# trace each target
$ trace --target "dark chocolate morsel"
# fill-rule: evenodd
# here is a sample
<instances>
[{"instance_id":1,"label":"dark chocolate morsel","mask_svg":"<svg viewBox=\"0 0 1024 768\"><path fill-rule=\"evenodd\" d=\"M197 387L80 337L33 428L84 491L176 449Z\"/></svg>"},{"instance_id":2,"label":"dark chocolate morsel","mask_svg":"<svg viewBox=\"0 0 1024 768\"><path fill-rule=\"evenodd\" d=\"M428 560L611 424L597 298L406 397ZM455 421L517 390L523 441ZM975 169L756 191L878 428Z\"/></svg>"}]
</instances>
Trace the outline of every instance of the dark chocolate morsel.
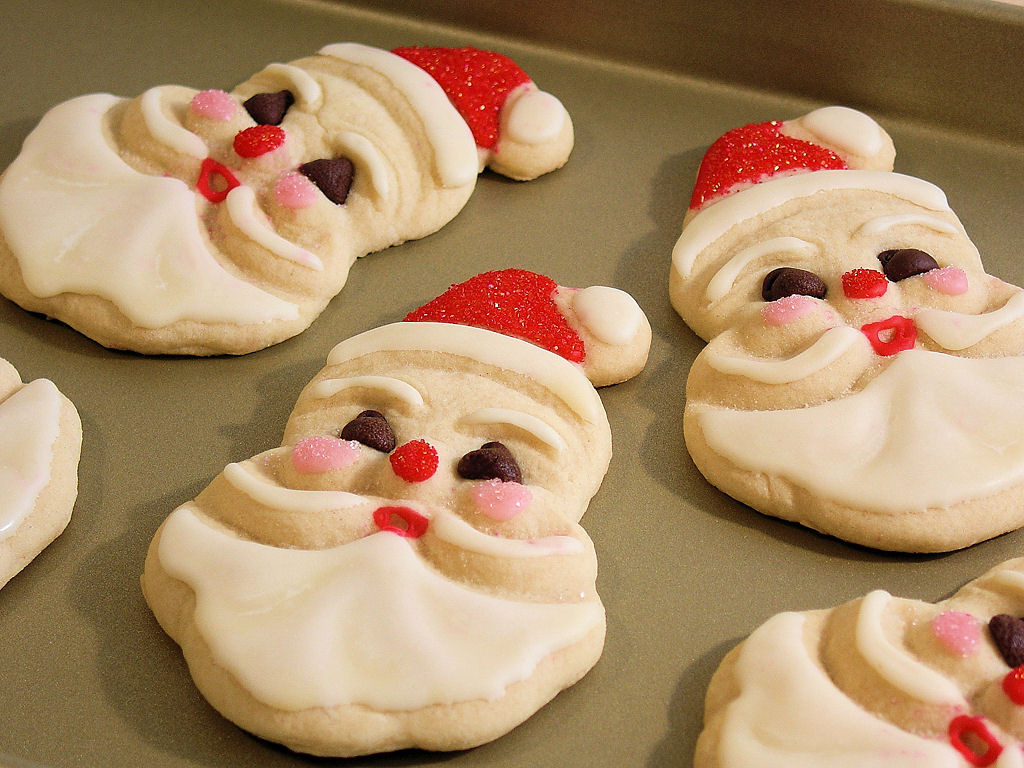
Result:
<instances>
[{"instance_id":1,"label":"dark chocolate morsel","mask_svg":"<svg viewBox=\"0 0 1024 768\"><path fill-rule=\"evenodd\" d=\"M914 248L885 250L877 255L887 279L893 282L897 282L938 268L938 264L930 254Z\"/></svg>"},{"instance_id":2,"label":"dark chocolate morsel","mask_svg":"<svg viewBox=\"0 0 1024 768\"><path fill-rule=\"evenodd\" d=\"M1017 667L1024 663L1024 621L1009 614L999 614L992 617L989 623L990 632L997 648L1008 665L1013 668Z\"/></svg>"},{"instance_id":3,"label":"dark chocolate morsel","mask_svg":"<svg viewBox=\"0 0 1024 768\"><path fill-rule=\"evenodd\" d=\"M765 276L762 286L762 298L768 302L793 295L804 295L823 300L827 292L827 287L822 278L812 272L792 267L781 267L771 271Z\"/></svg>"},{"instance_id":4,"label":"dark chocolate morsel","mask_svg":"<svg viewBox=\"0 0 1024 768\"><path fill-rule=\"evenodd\" d=\"M283 90L276 92L268 92L256 94L243 102L243 106L257 124L268 125L280 125L288 109L294 102L294 95L289 90Z\"/></svg>"},{"instance_id":5,"label":"dark chocolate morsel","mask_svg":"<svg viewBox=\"0 0 1024 768\"><path fill-rule=\"evenodd\" d=\"M313 182L329 200L339 205L344 204L346 199L353 179L354 167L349 159L341 157L330 159L319 159L302 164L299 169L301 173Z\"/></svg>"},{"instance_id":6,"label":"dark chocolate morsel","mask_svg":"<svg viewBox=\"0 0 1024 768\"><path fill-rule=\"evenodd\" d=\"M466 479L497 479L503 482L522 482L522 474L519 466L509 449L503 444L499 442L487 442L479 449L466 453L460 460L457 466L457 471L460 476Z\"/></svg>"},{"instance_id":7,"label":"dark chocolate morsel","mask_svg":"<svg viewBox=\"0 0 1024 768\"><path fill-rule=\"evenodd\" d=\"M359 414L345 425L339 436L345 440L353 440L374 449L388 454L396 448L396 439L392 429L383 415L379 411L367 410Z\"/></svg>"}]
</instances>

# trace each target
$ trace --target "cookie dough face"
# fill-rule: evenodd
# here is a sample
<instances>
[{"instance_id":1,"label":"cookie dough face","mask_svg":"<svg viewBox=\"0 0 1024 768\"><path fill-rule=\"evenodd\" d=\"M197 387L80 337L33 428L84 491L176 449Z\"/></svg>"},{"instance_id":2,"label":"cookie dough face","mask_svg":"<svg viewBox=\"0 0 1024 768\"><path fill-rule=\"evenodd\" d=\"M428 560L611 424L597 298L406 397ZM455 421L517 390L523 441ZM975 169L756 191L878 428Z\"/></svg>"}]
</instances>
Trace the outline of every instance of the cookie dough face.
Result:
<instances>
[{"instance_id":1,"label":"cookie dough face","mask_svg":"<svg viewBox=\"0 0 1024 768\"><path fill-rule=\"evenodd\" d=\"M604 611L595 589L596 563L593 545L578 522L606 469L611 454L608 424L593 387L575 365L525 342L474 328L428 323L402 323L379 328L338 345L322 372L305 388L288 423L283 446L229 466L199 497L170 514L151 548L143 581L146 597L162 625L182 647L197 683L214 706L243 728L301 751L332 756L414 747L462 749L501 736L595 664L604 641ZM460 354L437 346L454 334ZM195 615L183 615L180 605L194 595ZM466 355L464 335L479 354ZM489 359L495 350L508 366Z\"/></svg>"}]
</instances>

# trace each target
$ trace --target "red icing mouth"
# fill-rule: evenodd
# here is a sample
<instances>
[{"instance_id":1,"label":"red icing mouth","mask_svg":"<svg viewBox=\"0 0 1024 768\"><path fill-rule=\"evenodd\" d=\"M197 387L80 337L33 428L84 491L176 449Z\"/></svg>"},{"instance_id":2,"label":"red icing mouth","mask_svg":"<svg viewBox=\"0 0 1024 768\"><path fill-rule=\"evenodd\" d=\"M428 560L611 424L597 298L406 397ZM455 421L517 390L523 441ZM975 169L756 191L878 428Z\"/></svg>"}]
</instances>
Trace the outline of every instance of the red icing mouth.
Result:
<instances>
[{"instance_id":1,"label":"red icing mouth","mask_svg":"<svg viewBox=\"0 0 1024 768\"><path fill-rule=\"evenodd\" d=\"M382 506L373 513L374 522L381 531L390 532L406 538L420 538L426 531L430 522L427 518L408 507L400 506Z\"/></svg>"},{"instance_id":2,"label":"red icing mouth","mask_svg":"<svg viewBox=\"0 0 1024 768\"><path fill-rule=\"evenodd\" d=\"M241 185L229 168L209 157L202 161L200 168L200 175L197 181L196 188L205 198L214 203L219 203L223 201L231 190Z\"/></svg>"},{"instance_id":3,"label":"red icing mouth","mask_svg":"<svg viewBox=\"0 0 1024 768\"><path fill-rule=\"evenodd\" d=\"M890 356L914 347L917 337L917 329L912 319L897 314L884 320L866 324L860 329L868 339L876 353L883 356Z\"/></svg>"}]
</instances>

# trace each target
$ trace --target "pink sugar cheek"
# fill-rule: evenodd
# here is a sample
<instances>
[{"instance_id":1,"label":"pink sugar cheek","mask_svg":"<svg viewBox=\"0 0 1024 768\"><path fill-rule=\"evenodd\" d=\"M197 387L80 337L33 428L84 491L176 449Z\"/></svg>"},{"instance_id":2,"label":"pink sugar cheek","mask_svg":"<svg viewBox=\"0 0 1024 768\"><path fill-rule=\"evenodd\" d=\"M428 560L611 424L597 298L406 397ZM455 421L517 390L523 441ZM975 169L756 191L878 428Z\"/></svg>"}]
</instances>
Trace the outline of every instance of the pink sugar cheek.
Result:
<instances>
[{"instance_id":1,"label":"pink sugar cheek","mask_svg":"<svg viewBox=\"0 0 1024 768\"><path fill-rule=\"evenodd\" d=\"M210 89L199 92L193 98L190 105L192 112L200 116L213 120L225 122L233 118L237 108L237 103L229 94L223 91Z\"/></svg>"},{"instance_id":2,"label":"pink sugar cheek","mask_svg":"<svg viewBox=\"0 0 1024 768\"><path fill-rule=\"evenodd\" d=\"M961 657L968 657L976 652L981 642L981 630L979 620L970 613L954 611L946 611L933 619L931 625L934 636L949 651Z\"/></svg>"},{"instance_id":3,"label":"pink sugar cheek","mask_svg":"<svg viewBox=\"0 0 1024 768\"><path fill-rule=\"evenodd\" d=\"M532 495L528 488L518 483L491 479L479 483L472 487L471 495L478 510L485 515L495 520L504 521L511 519L528 508L532 501Z\"/></svg>"},{"instance_id":4,"label":"pink sugar cheek","mask_svg":"<svg viewBox=\"0 0 1024 768\"><path fill-rule=\"evenodd\" d=\"M349 466L357 461L360 455L359 443L326 436L315 436L301 439L293 449L291 458L293 467L300 474L320 473Z\"/></svg>"},{"instance_id":5,"label":"pink sugar cheek","mask_svg":"<svg viewBox=\"0 0 1024 768\"><path fill-rule=\"evenodd\" d=\"M311 206L316 202L318 195L318 190L312 182L300 173L290 173L280 178L276 183L274 188L275 198L282 207L293 209L301 209Z\"/></svg>"},{"instance_id":6,"label":"pink sugar cheek","mask_svg":"<svg viewBox=\"0 0 1024 768\"><path fill-rule=\"evenodd\" d=\"M766 325L773 326L783 326L795 321L811 313L816 307L817 301L811 297L800 295L792 295L775 300L764 305L761 311L762 318Z\"/></svg>"},{"instance_id":7,"label":"pink sugar cheek","mask_svg":"<svg viewBox=\"0 0 1024 768\"><path fill-rule=\"evenodd\" d=\"M943 268L930 270L923 275L923 280L928 287L938 292L948 295L960 295L968 291L968 279L963 269L955 266L948 266Z\"/></svg>"}]
</instances>

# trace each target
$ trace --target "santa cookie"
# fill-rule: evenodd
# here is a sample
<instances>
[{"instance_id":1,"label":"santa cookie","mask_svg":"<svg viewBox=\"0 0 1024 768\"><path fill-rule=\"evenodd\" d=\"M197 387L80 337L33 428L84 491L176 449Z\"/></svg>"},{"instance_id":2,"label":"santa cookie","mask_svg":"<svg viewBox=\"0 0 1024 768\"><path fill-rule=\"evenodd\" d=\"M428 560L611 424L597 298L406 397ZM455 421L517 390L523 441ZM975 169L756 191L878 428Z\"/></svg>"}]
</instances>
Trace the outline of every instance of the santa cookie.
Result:
<instances>
[{"instance_id":1,"label":"santa cookie","mask_svg":"<svg viewBox=\"0 0 1024 768\"><path fill-rule=\"evenodd\" d=\"M772 617L727 655L712 679L706 696L704 729L697 742L694 768L765 768L789 764L813 768L913 768L988 766L1018 768L1024 765L1024 587L1024 559L1014 559L991 570L947 600L934 604L894 597L882 589L829 610L782 613Z\"/></svg>"},{"instance_id":2,"label":"santa cookie","mask_svg":"<svg viewBox=\"0 0 1024 768\"><path fill-rule=\"evenodd\" d=\"M274 63L230 93L158 85L132 100L97 93L66 101L46 113L0 181L0 292L23 307L61 320L102 344L149 354L247 354L303 331L342 288L355 258L438 230L462 209L485 165L515 179L530 179L562 166L573 147L573 126L563 105L504 55L468 48L402 48L391 52L350 43L326 45L317 55L286 64Z\"/></svg>"},{"instance_id":3,"label":"santa cookie","mask_svg":"<svg viewBox=\"0 0 1024 768\"><path fill-rule=\"evenodd\" d=\"M1024 517L1024 292L986 273L979 256L941 190L926 181L892 172L893 143L872 119L854 110L830 106L793 121L749 125L726 134L711 147L700 171L691 210L673 254L670 287L672 303L693 330L710 341L694 362L688 378L684 423L686 443L697 466L712 484L755 509L867 546L902 551L944 551L962 547L1022 526Z\"/></svg>"},{"instance_id":4,"label":"santa cookie","mask_svg":"<svg viewBox=\"0 0 1024 768\"><path fill-rule=\"evenodd\" d=\"M82 435L80 419L74 405L47 379L38 379L24 385L16 370L6 361L0 358L0 588L4 585L60 534L68 524L77 495L77 475Z\"/></svg>"},{"instance_id":5,"label":"santa cookie","mask_svg":"<svg viewBox=\"0 0 1024 768\"><path fill-rule=\"evenodd\" d=\"M172 511L150 545L142 582L145 597L164 630L180 645L198 689L223 715L258 736L316 755L347 756L412 747L447 751L472 747L503 735L585 674L601 654L605 630L604 608L595 590L596 562L593 544L578 522L599 486L612 454L608 421L588 373L595 365L606 381L622 379L642 367L651 335L648 323L629 295L608 288L566 289L533 272L509 270L477 276L399 322L373 329L337 344L323 369L302 392L287 424L282 446L228 466L197 498Z\"/></svg>"}]
</instances>

